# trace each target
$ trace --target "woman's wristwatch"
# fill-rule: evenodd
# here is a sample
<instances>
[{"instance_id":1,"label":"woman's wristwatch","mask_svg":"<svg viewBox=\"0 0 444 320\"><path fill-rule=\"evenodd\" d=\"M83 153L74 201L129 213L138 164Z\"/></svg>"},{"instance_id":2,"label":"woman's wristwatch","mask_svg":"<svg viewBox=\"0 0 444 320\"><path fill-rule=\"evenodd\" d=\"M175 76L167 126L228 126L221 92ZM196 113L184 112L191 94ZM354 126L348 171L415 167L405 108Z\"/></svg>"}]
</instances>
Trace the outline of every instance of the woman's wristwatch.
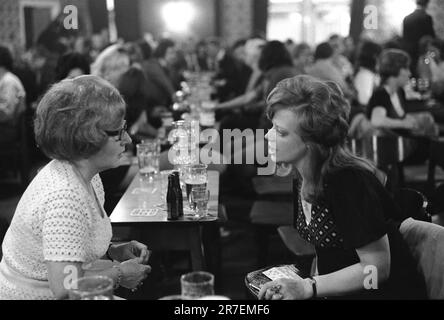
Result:
<instances>
[{"instance_id":1,"label":"woman's wristwatch","mask_svg":"<svg viewBox=\"0 0 444 320\"><path fill-rule=\"evenodd\" d=\"M307 278L310 282L312 286L313 294L311 298L312 299L318 298L317 297L317 283L315 279L313 278L315 277L309 276L311 277Z\"/></svg>"}]
</instances>

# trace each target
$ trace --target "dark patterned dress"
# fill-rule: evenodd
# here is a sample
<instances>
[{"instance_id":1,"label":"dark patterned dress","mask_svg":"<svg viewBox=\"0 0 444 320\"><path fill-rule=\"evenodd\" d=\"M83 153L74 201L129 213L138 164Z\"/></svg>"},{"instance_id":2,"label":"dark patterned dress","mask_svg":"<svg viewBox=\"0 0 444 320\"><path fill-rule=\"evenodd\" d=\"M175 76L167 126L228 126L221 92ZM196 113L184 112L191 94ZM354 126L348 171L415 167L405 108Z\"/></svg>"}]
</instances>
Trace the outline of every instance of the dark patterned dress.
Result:
<instances>
[{"instance_id":1,"label":"dark patterned dress","mask_svg":"<svg viewBox=\"0 0 444 320\"><path fill-rule=\"evenodd\" d=\"M325 178L323 200L311 205L311 219L307 225L303 209L300 191L300 183L295 182L295 189L294 224L302 238L315 246L316 250L318 271L320 275L334 272L357 263L360 261L356 250L377 240L387 234L389 239L391 259L390 275L388 280L379 286L378 290L364 290L345 298L370 299L420 299L425 298L425 286L424 281L419 274L412 256L398 229L399 224L389 218L398 215L394 212L399 209L394 203L391 197L374 175L367 171L361 169L347 168L338 171Z\"/></svg>"}]
</instances>

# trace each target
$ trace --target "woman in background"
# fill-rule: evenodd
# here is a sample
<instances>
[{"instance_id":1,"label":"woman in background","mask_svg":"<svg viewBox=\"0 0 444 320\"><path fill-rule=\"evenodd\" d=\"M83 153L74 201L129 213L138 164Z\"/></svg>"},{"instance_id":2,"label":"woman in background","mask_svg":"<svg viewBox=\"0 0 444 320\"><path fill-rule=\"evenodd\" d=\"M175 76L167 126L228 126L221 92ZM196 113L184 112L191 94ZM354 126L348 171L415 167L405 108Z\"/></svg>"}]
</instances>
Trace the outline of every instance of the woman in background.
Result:
<instances>
[{"instance_id":1,"label":"woman in background","mask_svg":"<svg viewBox=\"0 0 444 320\"><path fill-rule=\"evenodd\" d=\"M364 41L360 46L358 50L356 74L355 74L353 82L355 88L357 92L357 99L360 105L366 107L373 92L380 84L380 80L377 68L377 64L382 48L381 46L374 42L368 41Z\"/></svg>"},{"instance_id":2,"label":"woman in background","mask_svg":"<svg viewBox=\"0 0 444 320\"><path fill-rule=\"evenodd\" d=\"M407 114L405 110L405 106L406 100L403 88L409 83L411 73L409 68L411 59L407 53L398 49L387 49L382 52L379 63L379 68L381 79L381 85L373 93L369 101L367 109L367 114L374 126L387 132L387 130L403 135L409 135L436 136L439 132L431 114L427 112L415 113L415 115Z\"/></svg>"}]
</instances>

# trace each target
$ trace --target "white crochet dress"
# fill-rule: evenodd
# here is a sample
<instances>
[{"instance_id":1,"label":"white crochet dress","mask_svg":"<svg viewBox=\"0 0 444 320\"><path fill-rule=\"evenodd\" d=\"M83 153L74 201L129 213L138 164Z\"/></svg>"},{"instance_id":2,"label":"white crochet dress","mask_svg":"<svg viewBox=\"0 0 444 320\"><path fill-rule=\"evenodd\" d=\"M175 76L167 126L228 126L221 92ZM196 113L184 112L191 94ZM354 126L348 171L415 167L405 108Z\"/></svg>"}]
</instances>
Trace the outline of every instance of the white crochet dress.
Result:
<instances>
[{"instance_id":1,"label":"white crochet dress","mask_svg":"<svg viewBox=\"0 0 444 320\"><path fill-rule=\"evenodd\" d=\"M47 268L44 261L56 261L89 263L96 260L105 255L112 236L112 230L110 220L106 215L102 218L100 212L96 209L94 197L86 191L69 163L53 160L41 170L25 191L17 207L10 226L6 234L2 245L3 257L0 263L0 299L55 299L49 287ZM100 178L97 174L92 180L93 187L102 207L104 202L104 192Z\"/></svg>"}]
</instances>

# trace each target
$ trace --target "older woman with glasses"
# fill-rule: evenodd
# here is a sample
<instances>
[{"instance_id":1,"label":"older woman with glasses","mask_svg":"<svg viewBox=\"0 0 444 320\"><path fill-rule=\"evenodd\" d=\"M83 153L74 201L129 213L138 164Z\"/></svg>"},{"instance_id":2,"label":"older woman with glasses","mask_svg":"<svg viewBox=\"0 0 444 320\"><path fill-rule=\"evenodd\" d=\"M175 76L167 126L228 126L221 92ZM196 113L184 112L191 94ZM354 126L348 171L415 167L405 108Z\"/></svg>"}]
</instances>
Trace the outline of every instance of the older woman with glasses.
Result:
<instances>
[{"instance_id":1,"label":"older woman with glasses","mask_svg":"<svg viewBox=\"0 0 444 320\"><path fill-rule=\"evenodd\" d=\"M146 246L135 241L118 245L111 244L112 230L110 221L103 208L104 194L99 172L119 165L126 145L132 141L125 130L125 104L118 91L106 81L95 76L80 76L54 85L43 97L36 110L35 129L36 141L45 154L52 159L37 175L25 191L17 207L12 221L3 242L3 256L0 266L0 299L66 299L73 279L86 275L100 274L114 279L115 285L133 289L140 285L152 268L148 265L149 251ZM105 256L115 262L103 268L86 268L97 261Z\"/></svg>"}]
</instances>

